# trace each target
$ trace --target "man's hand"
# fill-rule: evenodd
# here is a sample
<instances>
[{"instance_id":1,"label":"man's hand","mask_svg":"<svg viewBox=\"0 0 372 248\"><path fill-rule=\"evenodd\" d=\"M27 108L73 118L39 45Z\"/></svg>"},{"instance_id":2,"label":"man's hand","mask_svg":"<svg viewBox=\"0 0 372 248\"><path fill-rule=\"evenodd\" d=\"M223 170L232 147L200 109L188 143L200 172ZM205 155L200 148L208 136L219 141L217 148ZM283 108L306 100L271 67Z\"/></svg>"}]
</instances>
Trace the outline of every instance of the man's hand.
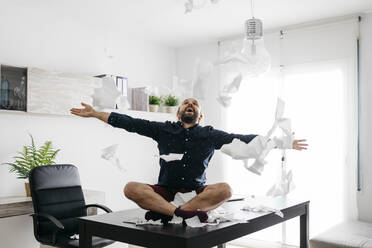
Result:
<instances>
[{"instance_id":1,"label":"man's hand","mask_svg":"<svg viewBox=\"0 0 372 248\"><path fill-rule=\"evenodd\" d=\"M85 107L81 109L75 108L70 109L70 113L81 117L96 117L97 112L93 109L93 107L89 105L82 102L81 105Z\"/></svg>"},{"instance_id":2,"label":"man's hand","mask_svg":"<svg viewBox=\"0 0 372 248\"><path fill-rule=\"evenodd\" d=\"M295 140L293 141L293 145L292 147L293 149L301 151L302 150L307 150L307 149L308 144L303 142L306 142L306 139L302 139L300 140Z\"/></svg>"}]
</instances>

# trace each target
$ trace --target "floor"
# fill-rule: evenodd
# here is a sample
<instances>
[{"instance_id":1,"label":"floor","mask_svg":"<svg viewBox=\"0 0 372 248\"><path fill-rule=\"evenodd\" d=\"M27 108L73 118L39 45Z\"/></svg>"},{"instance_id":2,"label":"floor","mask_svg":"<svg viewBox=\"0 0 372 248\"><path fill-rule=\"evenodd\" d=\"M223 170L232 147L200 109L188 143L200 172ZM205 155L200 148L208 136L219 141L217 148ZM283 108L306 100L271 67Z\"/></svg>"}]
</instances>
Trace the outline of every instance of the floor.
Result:
<instances>
[{"instance_id":1,"label":"floor","mask_svg":"<svg viewBox=\"0 0 372 248\"><path fill-rule=\"evenodd\" d=\"M258 240L251 239L247 240L247 238L244 242L244 244L235 243L235 242L228 243L226 248L298 248L298 246L294 246L284 245L280 243L267 242Z\"/></svg>"},{"instance_id":2,"label":"floor","mask_svg":"<svg viewBox=\"0 0 372 248\"><path fill-rule=\"evenodd\" d=\"M226 248L298 248L298 246L293 246L283 245L279 243L267 242L258 240L250 239L244 241L244 245L242 244L237 244L233 242L227 244ZM142 247L131 245L129 245L128 248L140 248Z\"/></svg>"}]
</instances>

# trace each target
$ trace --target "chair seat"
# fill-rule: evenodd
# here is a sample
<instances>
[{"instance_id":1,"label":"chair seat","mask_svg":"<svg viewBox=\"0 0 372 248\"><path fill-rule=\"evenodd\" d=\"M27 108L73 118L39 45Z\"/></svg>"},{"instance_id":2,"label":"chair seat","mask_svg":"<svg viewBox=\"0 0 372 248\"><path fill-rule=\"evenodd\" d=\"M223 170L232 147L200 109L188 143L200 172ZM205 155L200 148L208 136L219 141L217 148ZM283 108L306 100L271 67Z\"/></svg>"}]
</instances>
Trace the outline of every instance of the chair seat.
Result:
<instances>
[{"instance_id":1,"label":"chair seat","mask_svg":"<svg viewBox=\"0 0 372 248\"><path fill-rule=\"evenodd\" d=\"M79 248L79 240L74 239L70 239L70 237L65 235L58 235L57 238L56 244L54 245L55 247L66 248ZM101 248L111 244L115 242L114 241L93 236L92 241L92 247L97 248ZM51 235L44 235L40 236L40 241L45 241L45 244L50 245L49 243L51 239Z\"/></svg>"},{"instance_id":2,"label":"chair seat","mask_svg":"<svg viewBox=\"0 0 372 248\"><path fill-rule=\"evenodd\" d=\"M348 221L335 226L320 234L316 236L310 240L310 248L341 248L345 247L350 248L372 248L372 223L363 222L359 221Z\"/></svg>"}]
</instances>

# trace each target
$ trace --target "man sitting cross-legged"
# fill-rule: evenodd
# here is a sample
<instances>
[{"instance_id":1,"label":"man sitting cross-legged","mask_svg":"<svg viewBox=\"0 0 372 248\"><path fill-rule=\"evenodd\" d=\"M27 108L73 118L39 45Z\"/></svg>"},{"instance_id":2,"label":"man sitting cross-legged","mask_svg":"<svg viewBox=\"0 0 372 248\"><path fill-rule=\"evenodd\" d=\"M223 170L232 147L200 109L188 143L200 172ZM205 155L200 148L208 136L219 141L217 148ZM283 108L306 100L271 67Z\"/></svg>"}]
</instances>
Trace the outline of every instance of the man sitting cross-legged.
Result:
<instances>
[{"instance_id":1,"label":"man sitting cross-legged","mask_svg":"<svg viewBox=\"0 0 372 248\"><path fill-rule=\"evenodd\" d=\"M120 128L152 138L157 142L160 155L175 154L183 154L181 159L169 161L160 158L160 171L157 185L151 185L138 182L129 182L124 189L125 196L143 208L149 210L144 217L148 220L161 220L165 223L172 219L173 215L187 219L196 216L204 223L208 218L207 211L215 209L231 197L231 187L226 183L221 183L206 185L206 170L215 150L219 149L225 144L230 144L235 137L248 144L257 135L248 135L232 134L217 130L210 126L202 126L198 124L203 117L198 101L192 98L188 98L183 101L177 112L178 122L157 122L134 118L127 115L115 113L97 112L89 105L82 103L83 109L74 108L70 109L72 114L83 117L95 117L115 127ZM170 203L178 192L184 193L196 191L197 195L184 205L177 207ZM302 143L306 140L294 140L292 149L301 150L306 149L307 144Z\"/></svg>"}]
</instances>

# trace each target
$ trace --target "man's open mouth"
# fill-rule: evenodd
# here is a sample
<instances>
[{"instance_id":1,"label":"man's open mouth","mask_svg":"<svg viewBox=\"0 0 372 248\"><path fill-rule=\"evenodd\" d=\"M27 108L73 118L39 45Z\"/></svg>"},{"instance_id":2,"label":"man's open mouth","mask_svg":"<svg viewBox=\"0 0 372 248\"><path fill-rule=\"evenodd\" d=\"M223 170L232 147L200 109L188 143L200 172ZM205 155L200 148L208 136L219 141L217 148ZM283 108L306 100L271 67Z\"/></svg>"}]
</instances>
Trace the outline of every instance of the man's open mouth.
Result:
<instances>
[{"instance_id":1,"label":"man's open mouth","mask_svg":"<svg viewBox=\"0 0 372 248\"><path fill-rule=\"evenodd\" d=\"M187 108L185 112L188 113L193 113L194 112L193 108L189 107L190 108Z\"/></svg>"}]
</instances>

